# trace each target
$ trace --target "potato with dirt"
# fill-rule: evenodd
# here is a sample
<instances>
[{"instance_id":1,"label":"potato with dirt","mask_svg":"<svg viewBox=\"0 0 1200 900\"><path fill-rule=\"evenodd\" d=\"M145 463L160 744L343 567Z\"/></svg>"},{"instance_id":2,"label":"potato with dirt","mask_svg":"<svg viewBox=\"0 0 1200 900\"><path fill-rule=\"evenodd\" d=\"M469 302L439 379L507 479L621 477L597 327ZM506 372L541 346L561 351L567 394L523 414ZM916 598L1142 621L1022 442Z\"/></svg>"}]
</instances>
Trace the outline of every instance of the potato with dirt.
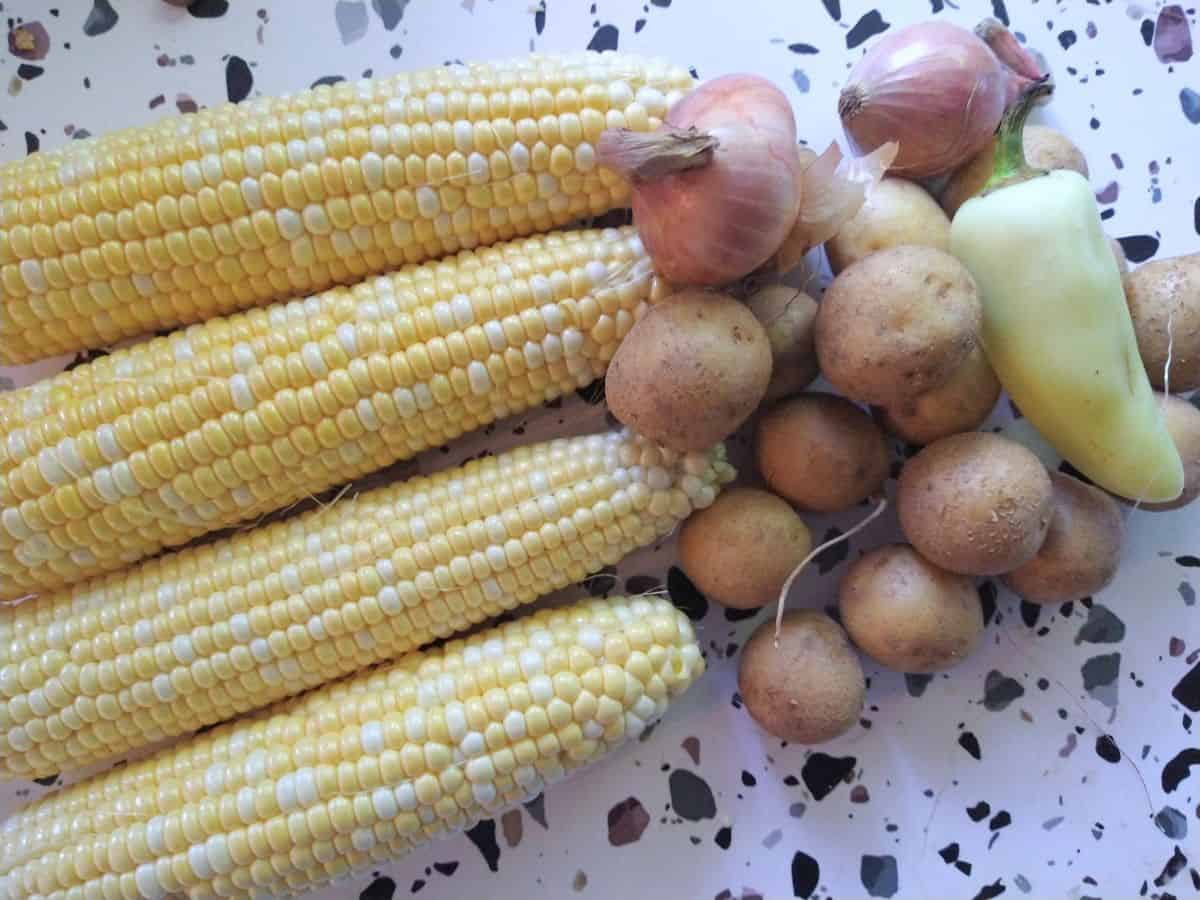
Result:
<instances>
[{"instance_id":1,"label":"potato with dirt","mask_svg":"<svg viewBox=\"0 0 1200 900\"><path fill-rule=\"evenodd\" d=\"M1172 393L1188 392L1200 388L1200 253L1148 262L1123 277L1124 289L1137 340L1138 350L1152 385L1158 391L1164 390L1169 349L1170 367L1170 389Z\"/></svg>"},{"instance_id":2,"label":"potato with dirt","mask_svg":"<svg viewBox=\"0 0 1200 900\"><path fill-rule=\"evenodd\" d=\"M886 407L875 407L876 417L886 430L911 444L924 445L950 435L976 429L988 418L1001 393L1001 386L981 347L977 346L946 383L914 398Z\"/></svg>"},{"instance_id":3,"label":"potato with dirt","mask_svg":"<svg viewBox=\"0 0 1200 900\"><path fill-rule=\"evenodd\" d=\"M824 244L832 271L838 274L854 263L880 250L903 245L922 245L948 252L950 221L935 199L917 183L902 178L886 176L871 188L859 212L843 225L837 233Z\"/></svg>"}]
</instances>

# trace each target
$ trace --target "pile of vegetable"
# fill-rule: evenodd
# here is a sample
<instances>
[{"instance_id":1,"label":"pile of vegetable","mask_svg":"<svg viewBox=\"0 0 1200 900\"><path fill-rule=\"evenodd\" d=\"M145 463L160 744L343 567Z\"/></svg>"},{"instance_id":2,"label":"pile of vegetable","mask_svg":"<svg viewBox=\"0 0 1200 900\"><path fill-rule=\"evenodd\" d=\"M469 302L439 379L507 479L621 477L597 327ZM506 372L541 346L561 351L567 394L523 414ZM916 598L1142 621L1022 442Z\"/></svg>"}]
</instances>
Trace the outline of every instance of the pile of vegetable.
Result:
<instances>
[{"instance_id":1,"label":"pile of vegetable","mask_svg":"<svg viewBox=\"0 0 1200 900\"><path fill-rule=\"evenodd\" d=\"M223 274L219 310L203 312L170 285L192 284L196 260L177 237L161 278L89 269L105 297L113 280L132 308L72 310L72 341L136 330L178 301L166 324L206 320L0 398L0 594L39 593L0 615L0 775L40 776L230 719L219 729L127 770L45 799L27 815L47 825L0 850L0 895L38 889L88 897L118 882L126 893L273 891L315 884L501 809L646 728L704 669L691 627L660 600L625 599L530 617L432 652L419 649L585 576L674 530L682 569L701 591L735 610L768 610L741 652L737 680L748 714L771 735L805 744L831 740L857 722L868 690L859 653L899 673L941 672L967 659L985 632L975 579L995 576L1030 603L1063 603L1104 589L1119 568L1125 529L1144 511L1173 510L1200 497L1200 410L1177 395L1200 388L1200 254L1129 268L1102 228L1081 152L1061 133L1025 120L1053 89L1032 55L997 21L970 31L940 22L900 29L876 43L853 70L837 105L854 156L803 147L787 97L761 77L730 74L689 89L682 71L653 61L542 58L291 98L309 131L308 155L363 152L312 170L352 195L255 216L302 182L298 169L262 177L262 150L228 146L206 166L232 222L192 236ZM529 446L197 548L171 550L190 538L260 516L603 376L619 432ZM454 158L470 185L388 192L382 185L415 177L390 150L412 147L447 106L498 75L507 85L545 75L566 111L537 123L523 114L557 101L548 88L492 96L520 121L453 131L455 142L510 145ZM802 606L793 589L816 553L891 514L907 542L869 548L845 570L838 588L838 618ZM61 287L59 251L17 223L0 236L6 283L32 309ZM106 145L79 143L74 156L0 168L0 198L71 191ZM983 427L1003 391L1074 472L1050 471L1030 448ZM561 232L502 243L629 200L634 228ZM392 274L265 309L215 316L276 298L281 282L321 288L407 261ZM126 811L116 788L170 769L184 788ZM69 819L93 807L74 827L104 849L87 868L56 865ZM851 531L816 548L804 516L861 510ZM734 488L722 441L739 431L753 443L753 464ZM199 148L218 140L219 109L171 128ZM820 297L802 274L820 245L834 277ZM174 139L149 129L134 139L169 157ZM338 98L372 126L342 132ZM244 295L232 287L249 264L265 275ZM100 825L120 812L136 818L106 838ZM222 831L197 836L177 822L201 819ZM279 871L255 853L266 828ZM174 180L180 193L192 190L192 159ZM315 688L257 717L234 717ZM448 168L410 154L413 172ZM265 140L279 110L263 104ZM222 160L246 178L223 182Z\"/></svg>"}]
</instances>

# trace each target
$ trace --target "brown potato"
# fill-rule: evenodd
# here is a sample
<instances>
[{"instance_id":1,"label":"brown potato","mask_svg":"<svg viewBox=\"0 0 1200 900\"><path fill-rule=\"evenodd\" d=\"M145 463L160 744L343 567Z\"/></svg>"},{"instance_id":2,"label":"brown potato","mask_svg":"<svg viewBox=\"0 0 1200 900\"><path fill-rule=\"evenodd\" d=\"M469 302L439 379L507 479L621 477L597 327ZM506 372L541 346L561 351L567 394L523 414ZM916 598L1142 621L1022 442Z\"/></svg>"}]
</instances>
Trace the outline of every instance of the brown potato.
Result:
<instances>
[{"instance_id":1,"label":"brown potato","mask_svg":"<svg viewBox=\"0 0 1200 900\"><path fill-rule=\"evenodd\" d=\"M1117 501L1101 490L1063 473L1052 472L1054 511L1044 542L1033 559L1001 577L1004 583L1027 601L1040 604L1059 603L1081 599L1098 591L1108 584L1116 574L1120 559L1124 529Z\"/></svg>"},{"instance_id":2,"label":"brown potato","mask_svg":"<svg viewBox=\"0 0 1200 900\"><path fill-rule=\"evenodd\" d=\"M1061 133L1047 126L1028 124L1023 129L1023 147L1026 160L1031 167L1050 170L1069 169L1078 172L1086 178L1089 174L1087 163L1081 151ZM940 202L947 215L952 218L962 204L979 192L992 174L994 161L994 144L989 144L986 148L956 171L941 192Z\"/></svg>"},{"instance_id":3,"label":"brown potato","mask_svg":"<svg viewBox=\"0 0 1200 900\"><path fill-rule=\"evenodd\" d=\"M1142 503L1140 508L1155 511L1163 511L1177 509L1190 503L1200 495L1200 411L1191 402L1175 396L1164 398L1159 394L1159 399L1162 404L1165 425L1181 457L1184 467L1184 487L1180 496L1174 500L1162 503Z\"/></svg>"},{"instance_id":4,"label":"brown potato","mask_svg":"<svg viewBox=\"0 0 1200 900\"><path fill-rule=\"evenodd\" d=\"M1163 389L1168 346L1173 335L1170 376L1171 393L1192 391L1200 387L1200 253L1189 255L1147 262L1124 277L1125 293L1137 338L1139 352L1152 385L1159 390Z\"/></svg>"},{"instance_id":5,"label":"brown potato","mask_svg":"<svg viewBox=\"0 0 1200 900\"><path fill-rule=\"evenodd\" d=\"M897 177L884 177L869 193L859 212L841 227L837 234L826 242L825 249L833 272L837 274L856 262L879 250L902 245L920 245L948 251L950 222L933 197L917 183Z\"/></svg>"},{"instance_id":6,"label":"brown potato","mask_svg":"<svg viewBox=\"0 0 1200 900\"><path fill-rule=\"evenodd\" d=\"M849 567L839 588L839 607L842 622L852 641L870 657L891 670L909 673L935 672L950 668L965 659L980 641L984 628L981 601L970 577L949 572L930 563L909 546L898 544L872 549Z\"/></svg>"},{"instance_id":7,"label":"brown potato","mask_svg":"<svg viewBox=\"0 0 1200 900\"><path fill-rule=\"evenodd\" d=\"M996 575L1013 570L1034 558L1044 539L1053 514L1053 487L1044 466L1030 450L1007 438L981 431L954 435L931 444L906 463L900 475L896 505L902 531L918 552L935 564L953 572L976 575Z\"/></svg>"},{"instance_id":8,"label":"brown potato","mask_svg":"<svg viewBox=\"0 0 1200 900\"><path fill-rule=\"evenodd\" d=\"M768 335L748 307L726 294L699 290L684 290L651 308L621 342L608 368L605 393L610 410L619 421L655 442L679 452L707 449L736 430L759 404L770 380L772 364Z\"/></svg>"},{"instance_id":9,"label":"brown potato","mask_svg":"<svg viewBox=\"0 0 1200 900\"><path fill-rule=\"evenodd\" d=\"M738 688L747 711L761 728L778 738L803 744L819 743L834 738L850 729L859 719L865 696L865 678L861 664L842 628L826 614L810 610L788 611L783 617L779 646L774 646L774 621L762 622L742 649L738 670Z\"/></svg>"},{"instance_id":10,"label":"brown potato","mask_svg":"<svg viewBox=\"0 0 1200 900\"><path fill-rule=\"evenodd\" d=\"M924 445L953 434L975 429L987 419L999 398L1001 386L981 347L977 346L946 383L914 398L888 407L876 407L876 415L885 429L911 444Z\"/></svg>"},{"instance_id":11,"label":"brown potato","mask_svg":"<svg viewBox=\"0 0 1200 900\"><path fill-rule=\"evenodd\" d=\"M752 609L778 600L784 582L812 547L810 531L791 507L781 499L766 491L752 488L735 488L723 492L711 506L695 513L684 522L678 537L679 562L684 572L697 588L725 606L738 609Z\"/></svg>"},{"instance_id":12,"label":"brown potato","mask_svg":"<svg viewBox=\"0 0 1200 900\"><path fill-rule=\"evenodd\" d=\"M824 393L805 393L786 399L772 408L758 420L755 437L755 458L758 469L770 489L801 509L818 512L832 512L850 508L880 489L889 472L889 452L883 433L867 414L842 397Z\"/></svg>"},{"instance_id":13,"label":"brown potato","mask_svg":"<svg viewBox=\"0 0 1200 900\"><path fill-rule=\"evenodd\" d=\"M772 375L763 402L770 403L806 388L818 376L818 366L815 348L815 321L818 307L816 301L804 292L786 285L778 284L765 287L757 291L746 300L746 304L765 329L769 340L773 358Z\"/></svg>"},{"instance_id":14,"label":"brown potato","mask_svg":"<svg viewBox=\"0 0 1200 900\"><path fill-rule=\"evenodd\" d=\"M821 372L834 387L853 400L887 406L911 399L946 383L976 347L982 322L982 307L975 283L962 263L946 252L927 247L903 246L879 251L844 270L829 286L820 304L816 322L816 348Z\"/></svg>"}]
</instances>

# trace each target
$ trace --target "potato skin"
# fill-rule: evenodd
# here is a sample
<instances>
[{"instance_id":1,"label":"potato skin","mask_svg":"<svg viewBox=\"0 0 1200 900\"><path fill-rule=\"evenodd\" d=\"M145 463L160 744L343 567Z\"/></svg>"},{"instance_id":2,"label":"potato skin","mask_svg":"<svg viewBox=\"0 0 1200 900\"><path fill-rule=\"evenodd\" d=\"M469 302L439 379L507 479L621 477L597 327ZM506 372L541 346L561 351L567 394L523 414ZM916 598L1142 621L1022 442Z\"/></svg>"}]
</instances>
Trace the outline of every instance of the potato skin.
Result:
<instances>
[{"instance_id":1,"label":"potato skin","mask_svg":"<svg viewBox=\"0 0 1200 900\"><path fill-rule=\"evenodd\" d=\"M853 563L845 574L839 590L839 607L842 623L854 643L870 657L891 670L908 673L936 672L955 666L969 655L981 638L984 628L981 601L971 578L949 572L930 563L908 545L894 544L872 550Z\"/></svg>"},{"instance_id":2,"label":"potato skin","mask_svg":"<svg viewBox=\"0 0 1200 900\"><path fill-rule=\"evenodd\" d=\"M746 709L760 727L778 738L803 744L813 744L829 740L849 730L859 719L865 696L865 678L861 664L842 628L826 614L811 610L797 610L784 613L778 649L774 645L774 622L766 621L758 627L742 649L738 670L738 686Z\"/></svg>"},{"instance_id":3,"label":"potato skin","mask_svg":"<svg viewBox=\"0 0 1200 900\"><path fill-rule=\"evenodd\" d=\"M1023 131L1023 148L1027 163L1034 168L1050 170L1069 169L1078 172L1086 178L1090 175L1087 163L1081 151L1064 134L1044 125L1025 124ZM992 174L994 163L994 144L990 144L956 171L941 192L940 202L947 215L952 218L960 206L980 191Z\"/></svg>"},{"instance_id":4,"label":"potato skin","mask_svg":"<svg viewBox=\"0 0 1200 900\"><path fill-rule=\"evenodd\" d=\"M947 252L927 247L903 246L879 251L847 268L831 284L822 299L816 321L816 346L821 372L834 387L851 399L885 406L914 398L947 382L977 346L982 322L982 306L974 280L964 266Z\"/></svg>"},{"instance_id":5,"label":"potato skin","mask_svg":"<svg viewBox=\"0 0 1200 900\"><path fill-rule=\"evenodd\" d=\"M1184 467L1184 487L1180 496L1174 500L1161 503L1143 503L1139 508L1154 511L1167 511L1186 506L1200 496L1200 410L1184 399L1175 396L1165 397L1158 395L1163 412L1166 428L1180 454Z\"/></svg>"},{"instance_id":6,"label":"potato skin","mask_svg":"<svg viewBox=\"0 0 1200 900\"><path fill-rule=\"evenodd\" d=\"M1171 393L1186 392L1200 388L1200 253L1146 262L1123 278L1126 299L1132 318L1140 355L1152 385L1158 390L1163 389L1169 339L1168 322L1174 339L1170 375Z\"/></svg>"},{"instance_id":7,"label":"potato skin","mask_svg":"<svg viewBox=\"0 0 1200 900\"><path fill-rule=\"evenodd\" d=\"M917 183L899 177L884 177L870 192L858 213L841 227L837 234L826 242L825 249L833 272L837 274L856 262L879 250L902 245L920 245L948 251L950 221L935 199Z\"/></svg>"},{"instance_id":8,"label":"potato skin","mask_svg":"<svg viewBox=\"0 0 1200 900\"><path fill-rule=\"evenodd\" d=\"M712 505L695 513L686 520L679 533L677 546L680 564L684 572L697 588L725 606L738 609L752 609L777 600L786 578L812 548L811 535L802 520L785 501L764 490L743 487L724 491Z\"/></svg>"},{"instance_id":9,"label":"potato skin","mask_svg":"<svg viewBox=\"0 0 1200 900\"><path fill-rule=\"evenodd\" d=\"M770 344L773 359L772 376L762 403L772 403L785 396L801 391L815 380L819 372L815 348L815 322L818 306L815 300L806 293L786 285L778 284L765 287L752 294L746 301L746 305L764 327Z\"/></svg>"},{"instance_id":10,"label":"potato skin","mask_svg":"<svg viewBox=\"0 0 1200 900\"><path fill-rule=\"evenodd\" d=\"M1001 581L1030 603L1047 604L1079 600L1100 590L1115 577L1120 560L1124 529L1118 504L1111 496L1100 490L1064 473L1051 472L1055 508L1045 540L1035 556L1023 565L1003 576Z\"/></svg>"},{"instance_id":11,"label":"potato skin","mask_svg":"<svg viewBox=\"0 0 1200 900\"><path fill-rule=\"evenodd\" d=\"M876 417L885 429L911 444L924 445L953 434L976 429L988 418L1000 395L1001 386L980 345L976 347L946 383L914 398L888 407L875 407Z\"/></svg>"},{"instance_id":12,"label":"potato skin","mask_svg":"<svg viewBox=\"0 0 1200 900\"><path fill-rule=\"evenodd\" d=\"M867 414L846 399L830 394L813 392L793 396L774 406L758 420L755 437L755 460L758 468L769 488L802 510L818 512L833 512L850 508L880 489L889 472L890 455L884 434Z\"/></svg>"},{"instance_id":13,"label":"potato skin","mask_svg":"<svg viewBox=\"0 0 1200 900\"><path fill-rule=\"evenodd\" d=\"M707 449L733 432L755 410L766 390L773 369L767 333L746 306L726 294L686 289L650 309L621 342L606 375L606 398L616 419L659 444L680 452Z\"/></svg>"},{"instance_id":14,"label":"potato skin","mask_svg":"<svg viewBox=\"0 0 1200 900\"><path fill-rule=\"evenodd\" d=\"M967 575L998 575L1015 569L1032 559L1043 542L1053 514L1053 492L1050 477L1037 457L1024 446L1001 436L977 431L947 437L928 446L905 464L898 483L897 507L902 531L918 552L939 567Z\"/></svg>"}]
</instances>

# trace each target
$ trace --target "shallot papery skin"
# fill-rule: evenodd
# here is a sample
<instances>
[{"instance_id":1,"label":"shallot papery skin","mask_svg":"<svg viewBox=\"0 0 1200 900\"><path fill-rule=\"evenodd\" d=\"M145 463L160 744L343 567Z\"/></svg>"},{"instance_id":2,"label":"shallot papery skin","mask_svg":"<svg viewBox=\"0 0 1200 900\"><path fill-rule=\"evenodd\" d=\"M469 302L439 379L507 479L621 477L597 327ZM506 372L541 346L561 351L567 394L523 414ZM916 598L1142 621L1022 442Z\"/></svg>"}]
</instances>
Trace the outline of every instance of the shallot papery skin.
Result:
<instances>
[{"instance_id":1,"label":"shallot papery skin","mask_svg":"<svg viewBox=\"0 0 1200 900\"><path fill-rule=\"evenodd\" d=\"M680 100L668 111L663 128L665 133L695 132L715 139L717 145L705 163L692 169L641 179L636 172L628 173L633 180L632 208L638 232L658 272L672 282L697 285L720 285L735 281L765 263L781 245L796 219L799 203L796 187L799 173L795 119L786 96L770 82L754 75L736 74L713 79Z\"/></svg>"},{"instance_id":2,"label":"shallot papery skin","mask_svg":"<svg viewBox=\"0 0 1200 900\"><path fill-rule=\"evenodd\" d=\"M967 161L989 143L1003 113L1013 81L1023 77L1001 62L988 46L973 32L946 22L926 22L900 29L881 38L854 67L839 99L839 112L848 138L858 153L866 153L893 139L899 143L899 151L890 172L910 178L922 178L944 173Z\"/></svg>"}]
</instances>

